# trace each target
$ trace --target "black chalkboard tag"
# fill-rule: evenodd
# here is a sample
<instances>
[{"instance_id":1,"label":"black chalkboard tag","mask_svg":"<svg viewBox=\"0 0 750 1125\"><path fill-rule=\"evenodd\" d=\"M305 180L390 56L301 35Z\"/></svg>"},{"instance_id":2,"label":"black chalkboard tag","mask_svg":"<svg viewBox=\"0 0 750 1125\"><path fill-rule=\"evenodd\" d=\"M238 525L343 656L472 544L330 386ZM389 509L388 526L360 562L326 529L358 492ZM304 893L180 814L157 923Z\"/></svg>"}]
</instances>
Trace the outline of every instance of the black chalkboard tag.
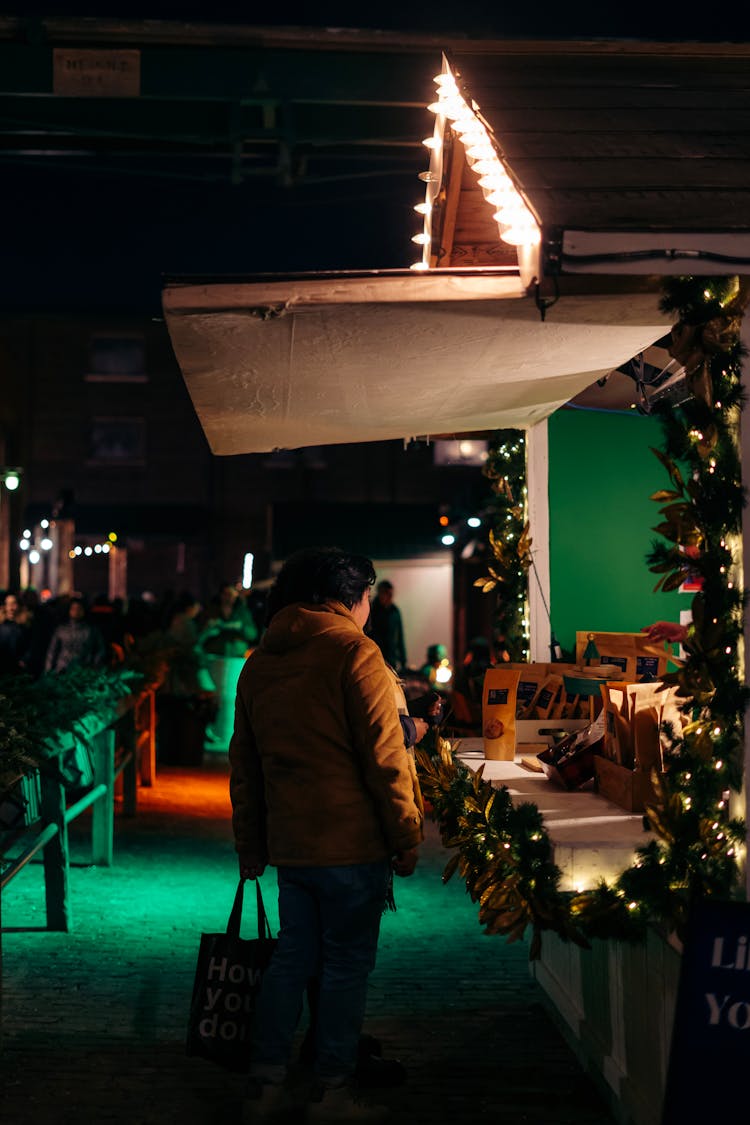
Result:
<instances>
[{"instance_id":1,"label":"black chalkboard tag","mask_svg":"<svg viewBox=\"0 0 750 1125\"><path fill-rule=\"evenodd\" d=\"M695 904L689 915L680 972L661 1125L704 1125L747 1103L750 1068L750 904L744 902L705 900Z\"/></svg>"}]
</instances>

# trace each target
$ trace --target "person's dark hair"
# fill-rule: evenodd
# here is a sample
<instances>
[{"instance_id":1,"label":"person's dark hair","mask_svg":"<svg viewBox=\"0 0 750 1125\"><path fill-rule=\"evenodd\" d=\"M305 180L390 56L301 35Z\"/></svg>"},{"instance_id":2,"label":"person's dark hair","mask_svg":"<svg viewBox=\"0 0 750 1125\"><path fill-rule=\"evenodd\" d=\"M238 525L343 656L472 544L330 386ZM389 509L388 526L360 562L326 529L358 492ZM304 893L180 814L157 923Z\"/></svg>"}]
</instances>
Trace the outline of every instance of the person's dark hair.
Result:
<instances>
[{"instance_id":1,"label":"person's dark hair","mask_svg":"<svg viewBox=\"0 0 750 1125\"><path fill-rule=\"evenodd\" d=\"M280 609L296 602L320 604L326 601L340 601L350 610L362 597L365 591L375 583L375 571L371 560L367 557L348 553L338 548L303 548L289 557L282 567L269 594L266 615L266 625Z\"/></svg>"},{"instance_id":2,"label":"person's dark hair","mask_svg":"<svg viewBox=\"0 0 750 1125\"><path fill-rule=\"evenodd\" d=\"M393 591L394 589L393 583L386 579L379 582L377 586L377 591Z\"/></svg>"}]
</instances>

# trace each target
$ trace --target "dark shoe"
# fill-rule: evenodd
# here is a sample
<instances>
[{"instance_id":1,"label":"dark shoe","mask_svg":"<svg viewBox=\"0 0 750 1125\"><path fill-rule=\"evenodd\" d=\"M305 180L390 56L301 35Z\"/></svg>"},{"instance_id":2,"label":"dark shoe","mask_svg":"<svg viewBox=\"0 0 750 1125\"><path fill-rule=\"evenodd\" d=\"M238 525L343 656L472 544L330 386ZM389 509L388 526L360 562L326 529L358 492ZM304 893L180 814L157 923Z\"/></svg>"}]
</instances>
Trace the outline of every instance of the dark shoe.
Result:
<instances>
[{"instance_id":1,"label":"dark shoe","mask_svg":"<svg viewBox=\"0 0 750 1125\"><path fill-rule=\"evenodd\" d=\"M361 1034L358 1043L358 1056L382 1056L382 1047L380 1041L376 1037L366 1034Z\"/></svg>"},{"instance_id":2,"label":"dark shoe","mask_svg":"<svg viewBox=\"0 0 750 1125\"><path fill-rule=\"evenodd\" d=\"M315 1125L334 1125L339 1122L343 1125L376 1125L388 1118L388 1110L385 1106L367 1105L358 1100L347 1086L324 1089L318 1099L312 1098L308 1104L307 1121Z\"/></svg>"},{"instance_id":3,"label":"dark shoe","mask_svg":"<svg viewBox=\"0 0 750 1125\"><path fill-rule=\"evenodd\" d=\"M355 1075L357 1084L364 1088L386 1088L393 1087L403 1084L406 1079L406 1069L399 1060L383 1058L378 1055L359 1055Z\"/></svg>"},{"instance_id":4,"label":"dark shoe","mask_svg":"<svg viewBox=\"0 0 750 1125\"><path fill-rule=\"evenodd\" d=\"M363 1034L359 1038L357 1051L359 1060L382 1055L382 1047L380 1041L374 1036ZM308 1028L301 1044L298 1057L301 1064L309 1066L313 1066L316 1056L316 1050L314 1036L312 1028Z\"/></svg>"},{"instance_id":5,"label":"dark shoe","mask_svg":"<svg viewBox=\"0 0 750 1125\"><path fill-rule=\"evenodd\" d=\"M298 1119L300 1106L292 1097L285 1085L277 1084L263 1083L250 1079L244 1093L242 1105L242 1125L278 1125Z\"/></svg>"}]
</instances>

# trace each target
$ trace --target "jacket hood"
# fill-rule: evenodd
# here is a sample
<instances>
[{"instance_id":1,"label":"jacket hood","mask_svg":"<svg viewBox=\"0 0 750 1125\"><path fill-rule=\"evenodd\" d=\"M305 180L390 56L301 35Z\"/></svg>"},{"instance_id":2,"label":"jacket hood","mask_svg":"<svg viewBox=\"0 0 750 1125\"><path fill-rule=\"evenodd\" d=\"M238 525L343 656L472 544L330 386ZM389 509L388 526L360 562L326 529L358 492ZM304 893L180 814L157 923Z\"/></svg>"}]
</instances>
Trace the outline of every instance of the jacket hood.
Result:
<instances>
[{"instance_id":1,"label":"jacket hood","mask_svg":"<svg viewBox=\"0 0 750 1125\"><path fill-rule=\"evenodd\" d=\"M350 611L343 603L331 601L317 605L306 603L293 603L275 614L260 644L260 648L266 652L274 654L281 654L300 648L311 640L326 634L341 633L342 629L348 632L353 630L357 633L361 632Z\"/></svg>"}]
</instances>

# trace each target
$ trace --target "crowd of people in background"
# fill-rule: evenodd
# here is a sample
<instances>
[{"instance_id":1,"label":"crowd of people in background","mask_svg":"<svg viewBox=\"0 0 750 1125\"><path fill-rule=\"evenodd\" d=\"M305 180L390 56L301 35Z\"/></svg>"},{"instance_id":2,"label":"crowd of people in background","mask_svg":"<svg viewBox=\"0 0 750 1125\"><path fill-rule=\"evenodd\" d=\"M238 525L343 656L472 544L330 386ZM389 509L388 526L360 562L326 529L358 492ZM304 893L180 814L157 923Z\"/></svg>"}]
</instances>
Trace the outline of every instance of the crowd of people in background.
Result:
<instances>
[{"instance_id":1,"label":"crowd of people in background","mask_svg":"<svg viewBox=\"0 0 750 1125\"><path fill-rule=\"evenodd\" d=\"M34 679L75 667L114 668L126 666L142 672L157 686L163 761L170 761L170 746L187 747L186 721L196 727L196 756L206 746L227 749L234 709L219 702L230 695L228 677L235 683L246 654L259 642L266 626L267 610L265 594L242 590L237 583L223 582L205 604L191 591L168 591L158 597L150 592L125 600L97 596L89 600L76 593L55 597L43 596L33 589L0 591L0 676L26 674ZM394 600L394 585L386 579L377 584L370 605L370 616L365 631L375 640L389 665L404 679L412 714L419 714L416 699L430 688L444 699L442 714L469 728L479 725L484 671L497 660L489 641L481 637L471 640L449 683L436 682L437 669L447 661L447 646L438 643L428 648L424 668L408 669L402 616Z\"/></svg>"},{"instance_id":2,"label":"crowd of people in background","mask_svg":"<svg viewBox=\"0 0 750 1125\"><path fill-rule=\"evenodd\" d=\"M190 694L207 686L200 672L205 655L241 651L243 655L259 636L264 609L256 597L252 600L230 584L223 584L214 598L204 606L190 591L169 591L158 598L149 592L126 601L100 595L89 600L77 593L55 597L43 597L34 589L0 591L0 675L25 673L35 679L46 673L58 673L71 666L112 667L141 660L150 649L169 648L175 653L168 666L169 690L177 694Z\"/></svg>"}]
</instances>

